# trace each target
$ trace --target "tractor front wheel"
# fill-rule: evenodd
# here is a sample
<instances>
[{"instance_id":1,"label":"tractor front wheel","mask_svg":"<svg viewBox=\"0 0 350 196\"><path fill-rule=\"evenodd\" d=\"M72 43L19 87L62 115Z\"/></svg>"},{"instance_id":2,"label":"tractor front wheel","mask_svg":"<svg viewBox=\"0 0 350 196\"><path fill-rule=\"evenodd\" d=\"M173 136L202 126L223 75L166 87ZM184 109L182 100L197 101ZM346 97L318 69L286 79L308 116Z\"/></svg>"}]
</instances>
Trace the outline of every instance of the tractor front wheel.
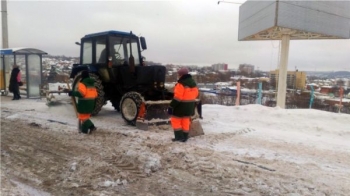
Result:
<instances>
[{"instance_id":1,"label":"tractor front wheel","mask_svg":"<svg viewBox=\"0 0 350 196\"><path fill-rule=\"evenodd\" d=\"M136 125L136 122L140 107L142 102L142 98L140 94L136 92L129 92L125 94L124 95L120 101L120 105L121 113L123 118L128 124L132 125Z\"/></svg>"}]
</instances>

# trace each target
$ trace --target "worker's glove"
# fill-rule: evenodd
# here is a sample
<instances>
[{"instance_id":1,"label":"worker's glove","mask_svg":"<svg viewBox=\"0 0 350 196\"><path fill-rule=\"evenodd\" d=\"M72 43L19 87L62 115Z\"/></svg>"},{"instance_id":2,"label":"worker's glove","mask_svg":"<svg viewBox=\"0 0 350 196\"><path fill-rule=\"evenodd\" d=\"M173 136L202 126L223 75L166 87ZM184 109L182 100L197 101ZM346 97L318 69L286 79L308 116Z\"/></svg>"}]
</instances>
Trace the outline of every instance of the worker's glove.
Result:
<instances>
[{"instance_id":1,"label":"worker's glove","mask_svg":"<svg viewBox=\"0 0 350 196\"><path fill-rule=\"evenodd\" d=\"M71 96L72 96L72 91L68 91L68 95Z\"/></svg>"},{"instance_id":2,"label":"worker's glove","mask_svg":"<svg viewBox=\"0 0 350 196\"><path fill-rule=\"evenodd\" d=\"M173 114L173 110L170 106L167 110L167 112L170 116L171 115Z\"/></svg>"}]
</instances>

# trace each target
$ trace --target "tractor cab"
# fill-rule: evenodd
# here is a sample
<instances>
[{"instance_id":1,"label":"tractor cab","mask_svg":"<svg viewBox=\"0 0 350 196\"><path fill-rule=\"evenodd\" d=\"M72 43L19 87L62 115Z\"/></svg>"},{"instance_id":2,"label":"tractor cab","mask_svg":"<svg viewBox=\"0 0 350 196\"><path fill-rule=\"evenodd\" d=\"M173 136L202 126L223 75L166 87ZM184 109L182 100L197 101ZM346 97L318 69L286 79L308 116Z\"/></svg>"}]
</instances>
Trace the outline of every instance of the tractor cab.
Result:
<instances>
[{"instance_id":1,"label":"tractor cab","mask_svg":"<svg viewBox=\"0 0 350 196\"><path fill-rule=\"evenodd\" d=\"M79 68L72 71L73 75L88 67L89 70L98 74L103 82L111 82L120 84L122 83L128 86L134 86L136 79L134 74L136 67L143 66L143 58L141 55L141 51L147 49L146 42L144 37L138 37L130 31L130 33L118 31L107 31L105 32L95 33L86 35L81 39L80 62Z\"/></svg>"},{"instance_id":2,"label":"tractor cab","mask_svg":"<svg viewBox=\"0 0 350 196\"><path fill-rule=\"evenodd\" d=\"M90 64L106 65L110 67L119 66L123 66L130 65L130 58L133 57L134 61L134 66L142 66L141 49L143 50L147 49L147 48L144 36L139 38L131 32L129 33L117 31L107 31L105 32L97 33L85 35L81 40L81 50L80 59L81 65L92 65Z\"/></svg>"}]
</instances>

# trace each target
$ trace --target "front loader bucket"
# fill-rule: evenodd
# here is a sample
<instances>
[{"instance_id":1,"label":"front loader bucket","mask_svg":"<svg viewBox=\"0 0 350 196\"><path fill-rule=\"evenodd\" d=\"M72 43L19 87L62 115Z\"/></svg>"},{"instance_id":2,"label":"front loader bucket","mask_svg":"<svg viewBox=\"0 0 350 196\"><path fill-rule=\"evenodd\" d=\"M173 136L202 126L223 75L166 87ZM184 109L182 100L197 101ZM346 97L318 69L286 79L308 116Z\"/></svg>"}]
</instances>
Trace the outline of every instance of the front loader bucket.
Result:
<instances>
[{"instance_id":1,"label":"front loader bucket","mask_svg":"<svg viewBox=\"0 0 350 196\"><path fill-rule=\"evenodd\" d=\"M172 100L164 100L160 101L146 101L142 103L138 117L136 123L136 127L139 129L144 130L148 130L149 125L154 126L156 126L166 124L170 124L170 117L171 117L167 112L167 110L171 101Z\"/></svg>"},{"instance_id":2,"label":"front loader bucket","mask_svg":"<svg viewBox=\"0 0 350 196\"><path fill-rule=\"evenodd\" d=\"M167 110L170 104L171 100L164 100L160 101L146 101L142 103L136 123L136 127L139 129L144 130L148 130L149 126L157 126L166 124L170 124L170 117L172 116L167 113ZM204 135L204 132L199 120L198 108L196 106L194 114L191 119L191 124L190 128L189 137L199 136L200 135ZM199 100L196 102L199 103Z\"/></svg>"}]
</instances>

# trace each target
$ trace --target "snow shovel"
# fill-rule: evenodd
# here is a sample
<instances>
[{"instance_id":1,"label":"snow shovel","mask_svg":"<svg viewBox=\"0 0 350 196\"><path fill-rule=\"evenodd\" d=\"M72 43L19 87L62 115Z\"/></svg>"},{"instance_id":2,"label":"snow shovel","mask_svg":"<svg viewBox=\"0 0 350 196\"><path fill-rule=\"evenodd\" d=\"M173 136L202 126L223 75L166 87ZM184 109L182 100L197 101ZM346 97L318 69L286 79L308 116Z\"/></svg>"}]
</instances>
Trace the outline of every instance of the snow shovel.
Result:
<instances>
[{"instance_id":1,"label":"snow shovel","mask_svg":"<svg viewBox=\"0 0 350 196\"><path fill-rule=\"evenodd\" d=\"M190 129L188 137L191 138L189 137L201 136L199 135L204 135L204 132L199 120L197 119L196 119L192 121L190 125Z\"/></svg>"},{"instance_id":2,"label":"snow shovel","mask_svg":"<svg viewBox=\"0 0 350 196\"><path fill-rule=\"evenodd\" d=\"M204 132L200 122L199 118L202 118L202 105L201 100L197 99L196 102L196 107L195 112L193 117L192 115L191 121L189 135L189 137L193 137L197 136L204 135Z\"/></svg>"}]
</instances>

